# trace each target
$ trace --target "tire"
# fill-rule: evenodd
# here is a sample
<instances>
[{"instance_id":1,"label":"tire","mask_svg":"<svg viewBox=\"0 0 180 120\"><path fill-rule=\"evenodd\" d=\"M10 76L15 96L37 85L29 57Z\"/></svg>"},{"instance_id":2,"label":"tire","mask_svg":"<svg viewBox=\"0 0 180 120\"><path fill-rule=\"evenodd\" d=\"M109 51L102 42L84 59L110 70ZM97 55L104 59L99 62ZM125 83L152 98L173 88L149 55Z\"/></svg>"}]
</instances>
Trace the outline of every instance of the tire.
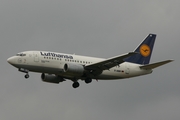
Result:
<instances>
[{"instance_id":1,"label":"tire","mask_svg":"<svg viewBox=\"0 0 180 120\"><path fill-rule=\"evenodd\" d=\"M92 79L91 78L87 78L86 80L85 78L85 83L87 83L87 84L92 82Z\"/></svg>"},{"instance_id":2,"label":"tire","mask_svg":"<svg viewBox=\"0 0 180 120\"><path fill-rule=\"evenodd\" d=\"M25 77L26 79L29 78L29 74L26 74Z\"/></svg>"},{"instance_id":3,"label":"tire","mask_svg":"<svg viewBox=\"0 0 180 120\"><path fill-rule=\"evenodd\" d=\"M80 84L78 82L74 82L72 85L73 88L75 88L79 87Z\"/></svg>"}]
</instances>

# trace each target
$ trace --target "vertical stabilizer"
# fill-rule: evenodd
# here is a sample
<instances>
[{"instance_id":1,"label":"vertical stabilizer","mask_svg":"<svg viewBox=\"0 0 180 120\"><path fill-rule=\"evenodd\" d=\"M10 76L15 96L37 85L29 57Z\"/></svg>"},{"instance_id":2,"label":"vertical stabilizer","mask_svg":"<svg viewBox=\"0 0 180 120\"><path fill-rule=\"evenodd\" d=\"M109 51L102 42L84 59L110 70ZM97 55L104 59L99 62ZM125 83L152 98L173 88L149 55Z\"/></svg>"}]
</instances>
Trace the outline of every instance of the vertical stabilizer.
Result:
<instances>
[{"instance_id":1,"label":"vertical stabilizer","mask_svg":"<svg viewBox=\"0 0 180 120\"><path fill-rule=\"evenodd\" d=\"M149 34L143 41L135 50L134 52L140 53L129 57L125 59L123 59L127 62L135 63L140 64L144 64L142 65L149 64L151 56L153 50L154 42L155 44L156 35L154 34Z\"/></svg>"}]
</instances>

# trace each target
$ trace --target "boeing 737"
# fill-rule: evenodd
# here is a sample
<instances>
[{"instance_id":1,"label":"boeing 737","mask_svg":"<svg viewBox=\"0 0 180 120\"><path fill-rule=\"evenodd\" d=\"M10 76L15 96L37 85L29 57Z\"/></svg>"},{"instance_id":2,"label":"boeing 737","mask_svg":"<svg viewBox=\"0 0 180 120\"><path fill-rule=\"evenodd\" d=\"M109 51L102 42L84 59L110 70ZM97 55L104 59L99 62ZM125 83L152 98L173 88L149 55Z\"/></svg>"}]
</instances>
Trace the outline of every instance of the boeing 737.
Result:
<instances>
[{"instance_id":1,"label":"boeing 737","mask_svg":"<svg viewBox=\"0 0 180 120\"><path fill-rule=\"evenodd\" d=\"M42 81L51 83L55 83L57 84L64 81L68 79L69 80L73 81L73 89L79 87L79 83L78 80L82 80L86 83L91 83L92 79L101 80L115 80L134 77L148 74L152 73L153 69L160 66L168 63L174 60L167 60L151 64L149 64L153 49L154 43L156 38L156 34L149 34L135 50L131 52L106 59L91 57L69 54L60 53L45 51L27 51L21 52L7 59L8 63L9 63L15 67L20 71L26 73L24 78L29 78L29 72L36 72L41 73L41 77Z\"/></svg>"}]
</instances>

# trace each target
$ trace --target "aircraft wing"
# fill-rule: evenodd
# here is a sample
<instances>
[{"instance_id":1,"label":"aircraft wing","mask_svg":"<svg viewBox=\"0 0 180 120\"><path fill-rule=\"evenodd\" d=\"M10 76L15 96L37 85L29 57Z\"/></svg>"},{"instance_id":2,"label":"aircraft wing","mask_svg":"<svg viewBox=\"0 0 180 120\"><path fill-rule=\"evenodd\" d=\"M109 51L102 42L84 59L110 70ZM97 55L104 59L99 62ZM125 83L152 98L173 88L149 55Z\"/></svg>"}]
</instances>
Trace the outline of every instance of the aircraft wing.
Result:
<instances>
[{"instance_id":1,"label":"aircraft wing","mask_svg":"<svg viewBox=\"0 0 180 120\"><path fill-rule=\"evenodd\" d=\"M85 66L85 69L90 70L98 70L103 71L104 70L108 70L113 67L118 65L124 62L123 58L124 59L130 56L132 56L136 54L139 54L134 52L129 52L129 53L113 57L99 62L91 64Z\"/></svg>"}]
</instances>

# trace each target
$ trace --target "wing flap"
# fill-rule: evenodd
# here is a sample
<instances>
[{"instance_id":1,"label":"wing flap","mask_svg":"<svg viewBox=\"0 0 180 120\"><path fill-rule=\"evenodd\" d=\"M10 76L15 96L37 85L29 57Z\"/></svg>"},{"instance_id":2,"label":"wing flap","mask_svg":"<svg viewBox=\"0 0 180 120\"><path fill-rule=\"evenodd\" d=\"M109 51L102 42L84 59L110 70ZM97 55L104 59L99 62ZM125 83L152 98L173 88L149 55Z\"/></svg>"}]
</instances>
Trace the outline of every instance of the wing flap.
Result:
<instances>
[{"instance_id":1,"label":"wing flap","mask_svg":"<svg viewBox=\"0 0 180 120\"><path fill-rule=\"evenodd\" d=\"M142 66L139 67L142 69L153 69L157 67L161 66L170 62L175 61L173 60L165 60L167 61L163 61L155 63Z\"/></svg>"},{"instance_id":2,"label":"wing flap","mask_svg":"<svg viewBox=\"0 0 180 120\"><path fill-rule=\"evenodd\" d=\"M113 57L99 62L91 64L85 66L86 69L97 70L97 69L100 70L107 70L124 62L123 58L124 59L128 57L139 53L131 52L129 52L129 53L118 56Z\"/></svg>"}]
</instances>

